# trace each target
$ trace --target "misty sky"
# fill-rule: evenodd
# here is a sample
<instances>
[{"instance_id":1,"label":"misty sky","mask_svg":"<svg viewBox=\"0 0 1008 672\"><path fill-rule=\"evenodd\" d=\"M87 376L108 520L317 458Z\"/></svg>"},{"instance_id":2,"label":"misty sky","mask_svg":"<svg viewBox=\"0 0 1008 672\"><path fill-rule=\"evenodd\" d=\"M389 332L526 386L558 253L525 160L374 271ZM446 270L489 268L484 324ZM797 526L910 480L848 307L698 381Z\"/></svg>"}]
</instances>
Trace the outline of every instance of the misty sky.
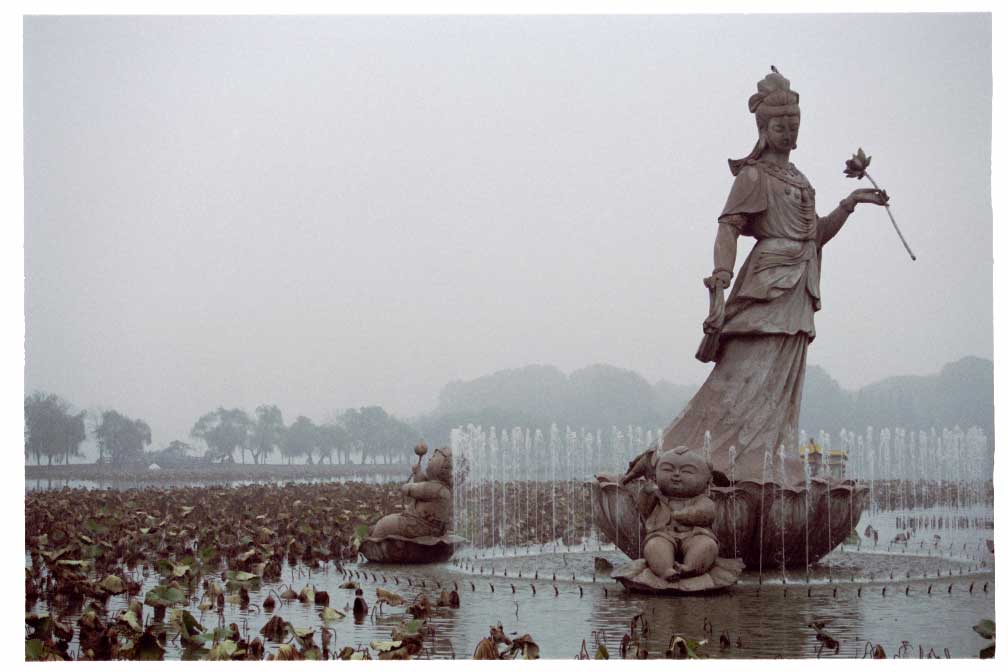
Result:
<instances>
[{"instance_id":1,"label":"misty sky","mask_svg":"<svg viewBox=\"0 0 1008 672\"><path fill-rule=\"evenodd\" d=\"M861 183L843 177L844 162L860 145L874 157L869 172L891 195L894 215L919 259L911 263L882 209L862 205L823 253L821 312L809 358L850 389L893 374L930 373L965 354L992 358L992 218L990 202L991 24L988 15L636 16L632 17L28 18L24 34L26 390L55 391L79 408L115 408L150 422L156 447L186 436L197 416L217 406L281 405L288 423L301 413L325 421L338 409L376 403L404 416L431 410L443 383L533 363L552 363L567 372L598 361L636 370L650 380L700 383L710 368L694 359L708 303L701 279L710 273L716 220L732 182L726 159L747 155L757 135L746 103L773 63L802 95L802 130L792 160L815 185L820 216Z\"/></svg>"}]
</instances>

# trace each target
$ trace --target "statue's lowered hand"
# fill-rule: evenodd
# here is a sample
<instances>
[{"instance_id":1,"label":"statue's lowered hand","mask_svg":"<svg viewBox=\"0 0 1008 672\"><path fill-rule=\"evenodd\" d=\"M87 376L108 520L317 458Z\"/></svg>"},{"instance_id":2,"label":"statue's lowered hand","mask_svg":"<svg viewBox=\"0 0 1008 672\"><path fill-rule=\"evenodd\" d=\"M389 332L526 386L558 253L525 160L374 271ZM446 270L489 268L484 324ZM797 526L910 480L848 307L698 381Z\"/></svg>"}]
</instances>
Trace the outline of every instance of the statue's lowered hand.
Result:
<instances>
[{"instance_id":1,"label":"statue's lowered hand","mask_svg":"<svg viewBox=\"0 0 1008 672\"><path fill-rule=\"evenodd\" d=\"M725 301L724 294L724 287L713 275L704 279L704 284L708 288L710 296L710 307L708 317L704 320L703 327L704 333L710 334L719 332L723 326L724 320Z\"/></svg>"}]
</instances>

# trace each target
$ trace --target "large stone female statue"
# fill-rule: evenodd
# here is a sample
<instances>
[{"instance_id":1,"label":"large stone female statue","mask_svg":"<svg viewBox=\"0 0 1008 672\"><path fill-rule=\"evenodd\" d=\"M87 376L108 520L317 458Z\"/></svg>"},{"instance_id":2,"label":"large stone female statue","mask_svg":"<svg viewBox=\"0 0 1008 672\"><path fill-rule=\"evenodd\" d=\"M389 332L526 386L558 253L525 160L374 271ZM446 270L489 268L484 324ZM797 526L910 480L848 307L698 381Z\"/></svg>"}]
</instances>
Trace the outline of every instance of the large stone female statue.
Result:
<instances>
[{"instance_id":1,"label":"large stone female statue","mask_svg":"<svg viewBox=\"0 0 1008 672\"><path fill-rule=\"evenodd\" d=\"M714 248L714 271L704 282L712 292L712 309L703 326L705 335L696 356L702 361L715 361L715 367L702 387L662 435L661 447L702 446L706 431L711 431L711 458L716 470L729 474L729 447L736 449L735 478L795 483L804 479L796 438L808 346L816 336L813 315L821 308L819 279L823 246L833 238L859 203L885 205L889 196L877 189L856 189L823 218L816 213L816 191L789 159L796 146L800 122L799 94L790 88L790 82L773 68L749 99L749 111L754 113L759 135L756 145L746 158L728 161L734 181L719 219ZM738 236L752 236L757 242L749 256L734 274ZM623 482L648 474L651 458L634 460ZM773 455L773 473L764 476L767 451ZM782 443L786 449L782 465L777 454ZM731 285L731 293L725 303L722 293Z\"/></svg>"},{"instance_id":2,"label":"large stone female statue","mask_svg":"<svg viewBox=\"0 0 1008 672\"><path fill-rule=\"evenodd\" d=\"M627 472L619 478L599 474L594 497L595 517L604 535L633 559L644 557L648 525L639 512L640 497L655 486L655 469L664 453L682 446L696 451L705 445L705 433L710 432L709 462L714 470L708 491L716 512L710 529L724 558L744 560L747 566L768 567L818 561L852 533L863 507L868 490L854 483L805 474L797 446L797 430L808 346L815 337L814 313L820 309L820 267L823 248L838 232L859 203L886 205L889 196L877 189L856 189L823 218L816 213L816 193L806 177L790 162L800 127L799 95L774 67L749 99L749 109L755 116L759 137L748 157L728 161L734 181L719 219L714 248L714 270L704 282L711 294L711 306L697 358L716 363L707 380L653 447L632 461ZM735 270L737 237L753 236L757 243L736 274ZM732 288L726 302L724 290Z\"/></svg>"}]
</instances>

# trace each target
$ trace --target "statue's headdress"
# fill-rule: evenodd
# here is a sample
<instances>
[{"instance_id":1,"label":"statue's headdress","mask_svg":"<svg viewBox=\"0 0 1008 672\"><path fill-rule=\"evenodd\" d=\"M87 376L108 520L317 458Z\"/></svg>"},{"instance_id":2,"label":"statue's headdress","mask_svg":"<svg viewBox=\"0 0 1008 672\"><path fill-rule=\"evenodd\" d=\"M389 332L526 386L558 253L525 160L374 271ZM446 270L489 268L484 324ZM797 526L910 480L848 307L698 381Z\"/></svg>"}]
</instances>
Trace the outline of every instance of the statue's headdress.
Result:
<instances>
[{"instance_id":1,"label":"statue's headdress","mask_svg":"<svg viewBox=\"0 0 1008 672\"><path fill-rule=\"evenodd\" d=\"M730 169L733 175L737 175L743 166L758 159L767 146L764 132L770 119L781 116L800 116L799 93L790 89L790 81L781 75L775 66L771 65L771 72L757 84L757 92L749 98L748 105L750 112L755 114L760 136L754 148L746 158L734 160L729 159Z\"/></svg>"}]
</instances>

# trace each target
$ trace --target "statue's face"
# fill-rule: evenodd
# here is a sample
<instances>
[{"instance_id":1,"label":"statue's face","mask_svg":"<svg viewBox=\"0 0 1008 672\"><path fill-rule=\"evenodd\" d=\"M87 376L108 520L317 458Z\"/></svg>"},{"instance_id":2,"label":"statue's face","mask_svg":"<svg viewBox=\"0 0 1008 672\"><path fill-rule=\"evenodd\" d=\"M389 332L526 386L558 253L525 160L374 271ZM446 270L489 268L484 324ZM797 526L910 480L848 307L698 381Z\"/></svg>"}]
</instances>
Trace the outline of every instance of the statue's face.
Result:
<instances>
[{"instance_id":1,"label":"statue's face","mask_svg":"<svg viewBox=\"0 0 1008 672\"><path fill-rule=\"evenodd\" d=\"M681 454L671 451L667 451L661 455L656 470L656 478L658 486L662 493L668 496L681 497L691 497L704 493L711 478L711 473L706 462L703 457L691 451Z\"/></svg>"},{"instance_id":2,"label":"statue's face","mask_svg":"<svg viewBox=\"0 0 1008 672\"><path fill-rule=\"evenodd\" d=\"M788 152L796 148L800 122L799 116L790 116L788 117L774 117L769 121L766 132L768 144L773 150L784 153Z\"/></svg>"}]
</instances>

